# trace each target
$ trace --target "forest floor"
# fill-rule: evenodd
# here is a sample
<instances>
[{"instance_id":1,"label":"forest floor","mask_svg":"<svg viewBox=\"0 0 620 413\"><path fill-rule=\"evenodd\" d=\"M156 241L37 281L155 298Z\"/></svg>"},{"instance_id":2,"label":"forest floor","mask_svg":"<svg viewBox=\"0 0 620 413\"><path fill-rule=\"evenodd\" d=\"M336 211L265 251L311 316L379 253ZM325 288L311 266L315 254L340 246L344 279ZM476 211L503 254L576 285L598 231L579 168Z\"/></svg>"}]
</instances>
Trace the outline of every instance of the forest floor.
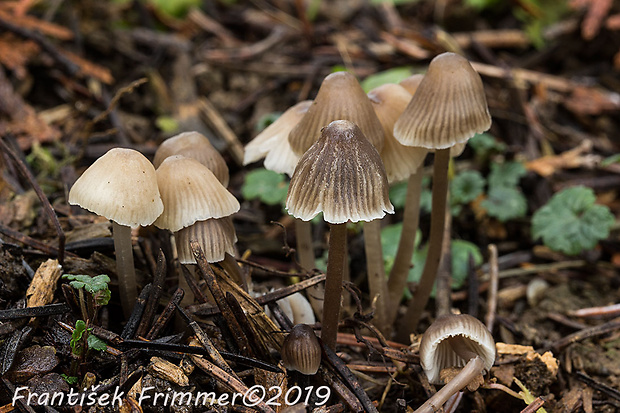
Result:
<instances>
[{"instance_id":1,"label":"forest floor","mask_svg":"<svg viewBox=\"0 0 620 413\"><path fill-rule=\"evenodd\" d=\"M376 339L366 326L372 322L361 225L349 226L350 278L356 286L347 293L337 348L339 359L325 353L322 373L308 378L274 371L283 328L268 320L258 303L229 283L223 271L215 265L221 287L251 318L237 308L232 315L242 319L245 348L221 330L231 315L204 303L185 308L198 323L191 335L207 334L220 351L241 352L247 360L233 359L230 371L220 370L198 355L189 355L183 317L174 314L179 271L168 232L149 227L133 233L140 297L128 322L120 307L110 221L67 204L68 190L85 168L113 147L133 147L151 159L161 141L183 131L200 131L220 151L230 170L229 189L241 203L241 210L233 216L243 272L252 280L253 290L281 298L294 281L320 278L330 230L322 221L312 224L318 271L304 274L295 261L294 221L282 207L288 181L282 175L259 174L261 162L243 166L243 147L277 115L301 100L314 98L323 78L337 69L354 73L366 89L425 71L432 57L447 50L465 55L482 77L493 122L490 131L475 139L452 164L451 239L453 287L448 297L451 307L490 323L499 350L496 361L480 390L465 393L452 412L521 412L533 401L554 412L620 412L620 310L614 305L620 301L620 4L611 0L533 1L371 1L203 0L196 9L183 10L184 1L18 1L0 2L0 137L0 346L1 358L0 411L112 411L110 405L41 407L22 398L11 404L20 385L39 393L70 392L73 387L97 386L96 395L125 391L123 411L210 411L204 407L137 405L141 389L151 386L162 392L189 391L241 392L254 384L279 386L284 394L294 386L326 386L331 397L321 411L415 411L433 391L419 366L418 347L421 334L436 317L437 300L431 299L415 333ZM62 274L110 275L112 299L100 308L58 277ZM383 256L388 269L394 257L403 211L404 186L395 185L389 193L397 211L383 220ZM431 179L424 181L420 221L422 247L429 237ZM84 334L98 337L107 350L82 349L75 322L90 314ZM541 239L534 237L533 218L543 205L552 209ZM605 226L594 219L579 221L595 203L614 219ZM413 292L426 253L418 246L409 280ZM554 196L570 188L579 188L578 199L550 203ZM498 265L488 265L490 244L498 248ZM319 391L308 399L315 409L324 397ZM427 157L423 173L431 178L433 156ZM393 330L398 330L406 304L405 299ZM574 203L584 206L572 215L565 211ZM212 406L213 411L230 411L231 407ZM160 348L135 341L158 341ZM252 411L239 405L231 411ZM286 411L306 411L302 405Z\"/></svg>"}]
</instances>

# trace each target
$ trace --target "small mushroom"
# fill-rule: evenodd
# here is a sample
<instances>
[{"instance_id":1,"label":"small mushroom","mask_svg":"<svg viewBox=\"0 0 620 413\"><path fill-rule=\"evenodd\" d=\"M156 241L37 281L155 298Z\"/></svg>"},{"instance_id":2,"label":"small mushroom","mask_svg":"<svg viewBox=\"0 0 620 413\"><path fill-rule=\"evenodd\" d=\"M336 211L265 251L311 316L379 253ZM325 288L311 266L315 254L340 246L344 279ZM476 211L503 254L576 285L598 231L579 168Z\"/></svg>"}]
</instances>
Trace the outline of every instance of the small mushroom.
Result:
<instances>
[{"instance_id":1,"label":"small mushroom","mask_svg":"<svg viewBox=\"0 0 620 413\"><path fill-rule=\"evenodd\" d=\"M290 370L294 370L306 375L314 375L318 370L321 360L321 346L312 328L306 324L297 324L291 330L289 334L285 339L282 346L281 351L282 360L285 367Z\"/></svg>"},{"instance_id":2,"label":"small mushroom","mask_svg":"<svg viewBox=\"0 0 620 413\"><path fill-rule=\"evenodd\" d=\"M212 146L207 137L195 131L191 131L182 133L167 139L160 145L155 154L153 164L157 169L165 159L171 156L179 155L194 159L198 161L209 169L216 176L223 186L227 187L229 180L229 171L224 159L218 151Z\"/></svg>"},{"instance_id":3,"label":"small mushroom","mask_svg":"<svg viewBox=\"0 0 620 413\"><path fill-rule=\"evenodd\" d=\"M287 211L295 217L308 222L321 211L325 221L330 223L330 237L325 291L322 338L326 345L334 350L337 337L337 329L340 311L343 274L346 260L346 222L370 221L383 217L386 213L393 213L393 207L389 200L387 179L384 167L378 152L354 123L346 120L338 120L332 122L322 130L321 136L300 159L290 183L286 204Z\"/></svg>"},{"instance_id":4,"label":"small mushroom","mask_svg":"<svg viewBox=\"0 0 620 413\"><path fill-rule=\"evenodd\" d=\"M163 211L163 206L159 191L154 167L143 155L133 149L116 148L109 151L93 163L78 179L69 192L68 202L72 205L78 205L92 212L105 217L113 221L113 232L121 303L125 315L129 316L137 295L137 288L131 240L131 228L152 224Z\"/></svg>"},{"instance_id":5,"label":"small mushroom","mask_svg":"<svg viewBox=\"0 0 620 413\"><path fill-rule=\"evenodd\" d=\"M394 135L403 145L424 147L435 151L433 179L433 200L428 254L420 282L407 313L405 326L400 333L402 337L407 335L416 327L422 312L428 301L437 273L442 249L448 188L448 170L452 147L457 144L466 142L473 136L490 128L491 119L481 78L465 58L455 53L443 53L433 59L407 107L394 126Z\"/></svg>"},{"instance_id":6,"label":"small mushroom","mask_svg":"<svg viewBox=\"0 0 620 413\"><path fill-rule=\"evenodd\" d=\"M423 404L415 413L421 413L434 412L440 407L454 394L464 388L476 382L477 378L489 371L494 362L496 352L494 339L483 323L470 315L447 315L437 319L425 332L420 344L420 362L430 383L441 384L441 373L447 369L463 367L445 386ZM475 385L470 390L474 390L479 386Z\"/></svg>"}]
</instances>

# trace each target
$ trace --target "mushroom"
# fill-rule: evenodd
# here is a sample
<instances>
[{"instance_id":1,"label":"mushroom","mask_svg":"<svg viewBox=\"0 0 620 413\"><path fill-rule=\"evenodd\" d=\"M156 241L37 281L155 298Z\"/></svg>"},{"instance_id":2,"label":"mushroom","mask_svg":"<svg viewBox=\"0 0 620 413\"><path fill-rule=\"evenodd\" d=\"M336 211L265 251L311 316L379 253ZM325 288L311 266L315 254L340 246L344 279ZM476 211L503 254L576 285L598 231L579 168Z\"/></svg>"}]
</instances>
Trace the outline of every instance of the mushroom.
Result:
<instances>
[{"instance_id":1,"label":"mushroom","mask_svg":"<svg viewBox=\"0 0 620 413\"><path fill-rule=\"evenodd\" d=\"M387 213L393 213L393 208L388 197L388 185L384 167L378 152L354 123L344 120L338 120L332 122L322 130L320 138L300 159L290 183L286 204L287 211L296 218L308 221L322 211L324 220L330 223L330 236L326 279L322 337L326 345L334 350L336 341L341 299L343 273L346 260L346 222L370 221L381 218Z\"/></svg>"},{"instance_id":2,"label":"mushroom","mask_svg":"<svg viewBox=\"0 0 620 413\"><path fill-rule=\"evenodd\" d=\"M336 120L348 120L356 124L373 146L379 151L383 148L383 130L365 93L354 75L347 72L336 72L327 76L323 81L315 99L306 114L292 130L289 135L289 142L294 152L300 156L319 138L323 127Z\"/></svg>"},{"instance_id":3,"label":"mushroom","mask_svg":"<svg viewBox=\"0 0 620 413\"><path fill-rule=\"evenodd\" d=\"M496 352L494 339L483 323L469 315L452 315L439 317L425 332L420 344L420 362L430 383L441 384L442 371L455 368L463 368L444 387L425 402L415 413L428 413L436 411L454 394L467 386L471 391L475 391L481 382L477 378L489 371L494 362Z\"/></svg>"},{"instance_id":4,"label":"mushroom","mask_svg":"<svg viewBox=\"0 0 620 413\"><path fill-rule=\"evenodd\" d=\"M125 316L130 314L137 295L137 289L131 239L131 228L151 225L163 211L163 206L159 191L154 166L141 154L133 149L116 148L109 151L94 162L77 180L69 192L68 202L72 205L78 205L92 212L105 217L113 221L113 234L119 283L120 300Z\"/></svg>"},{"instance_id":5,"label":"mushroom","mask_svg":"<svg viewBox=\"0 0 620 413\"><path fill-rule=\"evenodd\" d=\"M214 222L209 220L228 217L239 210L240 206L237 200L220 182L208 168L196 160L179 155L174 155L166 158L156 171L157 179L164 206L163 214L153 223L158 227L178 234L185 228L195 225L194 229L189 229L180 234L180 238L189 241L193 234L199 242L205 239L204 231L208 228L213 228ZM228 243L234 243L234 230L231 223L220 221L219 233L223 236L228 235ZM183 302L184 306L194 300L183 277L180 277L180 284L186 293ZM185 245L179 245L177 240L177 249L183 253L182 259L190 262ZM227 260L225 252L230 250L229 246L220 245L224 250L224 260ZM213 247L201 244L205 253ZM193 276L193 268L189 266L190 272ZM235 267L230 267L231 271L235 271ZM194 223L205 221L199 224Z\"/></svg>"},{"instance_id":6,"label":"mushroom","mask_svg":"<svg viewBox=\"0 0 620 413\"><path fill-rule=\"evenodd\" d=\"M321 360L321 346L312 328L306 324L297 324L292 328L290 332L284 340L281 350L282 361L285 367L290 370L294 370L306 375L314 375L318 370Z\"/></svg>"},{"instance_id":7,"label":"mushroom","mask_svg":"<svg viewBox=\"0 0 620 413\"><path fill-rule=\"evenodd\" d=\"M395 125L393 134L403 145L424 147L435 150L433 181L433 200L428 253L421 280L412 300L401 335L405 335L415 328L432 290L441 257L445 219L448 185L448 169L452 146L465 142L476 134L489 129L491 121L481 78L464 57L453 53L443 53L432 60L426 73L407 107Z\"/></svg>"},{"instance_id":8,"label":"mushroom","mask_svg":"<svg viewBox=\"0 0 620 413\"><path fill-rule=\"evenodd\" d=\"M166 140L160 145L155 154L153 162L155 168L159 168L162 162L167 158L174 155L180 155L197 160L214 173L223 186L227 187L229 180L229 172L225 161L219 152L215 149L204 135L194 131L181 133Z\"/></svg>"},{"instance_id":9,"label":"mushroom","mask_svg":"<svg viewBox=\"0 0 620 413\"><path fill-rule=\"evenodd\" d=\"M368 96L383 127L385 135L384 145L381 155L386 171L389 184L407 179L408 183L407 195L403 219L403 227L399 244L393 267L390 274L389 281L385 281L385 277L380 240L380 227L372 228L374 221L364 226L367 262L370 270L374 265L375 271L382 275L375 281L384 283L384 292L376 308L381 308L382 302L386 312L382 321L377 312L377 326L384 332L391 327L396 317L399 303L402 297L410 269L418 223L419 213L419 200L421 188L422 173L420 169L428 152L427 148L404 146L394 138L393 133L394 124L407 106L412 96L405 88L399 85L387 83L368 92ZM372 244L368 243L367 236L373 234L376 241ZM375 295L371 283L370 288L371 297Z\"/></svg>"}]
</instances>

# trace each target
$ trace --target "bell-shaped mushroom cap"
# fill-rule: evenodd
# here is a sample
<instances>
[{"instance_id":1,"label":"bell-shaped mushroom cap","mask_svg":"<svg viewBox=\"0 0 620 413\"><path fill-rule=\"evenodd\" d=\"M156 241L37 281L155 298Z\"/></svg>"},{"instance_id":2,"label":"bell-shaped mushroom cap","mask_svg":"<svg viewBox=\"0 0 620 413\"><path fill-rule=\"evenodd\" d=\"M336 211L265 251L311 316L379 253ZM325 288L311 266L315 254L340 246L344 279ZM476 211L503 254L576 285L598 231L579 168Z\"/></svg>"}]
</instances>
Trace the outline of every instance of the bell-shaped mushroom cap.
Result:
<instances>
[{"instance_id":1,"label":"bell-shaped mushroom cap","mask_svg":"<svg viewBox=\"0 0 620 413\"><path fill-rule=\"evenodd\" d=\"M411 101L395 125L394 136L405 146L420 146L432 149L444 149L459 143L465 142L475 134L488 130L492 124L481 78L464 57L453 53L444 53L432 59L427 73L422 80Z\"/></svg>"},{"instance_id":2,"label":"bell-shaped mushroom cap","mask_svg":"<svg viewBox=\"0 0 620 413\"><path fill-rule=\"evenodd\" d=\"M202 221L197 221L193 224L178 231L175 235L178 256L180 264L197 264L190 247L190 240L196 240L200 245L209 263L224 261L225 253L235 256L235 249L234 245L237 241L237 237L231 217L225 217L217 219L209 219Z\"/></svg>"},{"instance_id":3,"label":"bell-shaped mushroom cap","mask_svg":"<svg viewBox=\"0 0 620 413\"><path fill-rule=\"evenodd\" d=\"M294 217L307 221L322 211L326 222L335 224L348 222L369 221L383 217L386 212L393 213L393 207L388 198L388 185L384 166L377 151L364 136L360 129L351 121L339 120L332 122L322 130L320 139L301 157L291 180L287 197L286 208Z\"/></svg>"},{"instance_id":4,"label":"bell-shaped mushroom cap","mask_svg":"<svg viewBox=\"0 0 620 413\"><path fill-rule=\"evenodd\" d=\"M389 184L407 179L421 166L428 152L427 148L415 147L408 147L401 144L394 138L393 133L394 124L402 113L411 99L411 95L406 89L399 85L395 84L384 84L368 92L368 96L379 119L383 127L385 135L384 147L380 154L384 164Z\"/></svg>"},{"instance_id":5,"label":"bell-shaped mushroom cap","mask_svg":"<svg viewBox=\"0 0 620 413\"><path fill-rule=\"evenodd\" d=\"M244 165L257 161L264 157L270 158L265 160L265 167L270 170L280 173L287 173L291 176L299 157L293 153L288 142L288 136L290 132L305 115L312 103L311 99L297 103L288 109L277 119L260 133L250 142L245 146L244 153Z\"/></svg>"},{"instance_id":6,"label":"bell-shaped mushroom cap","mask_svg":"<svg viewBox=\"0 0 620 413\"><path fill-rule=\"evenodd\" d=\"M464 367L468 361L458 355L452 347L456 345L466 346L465 350L477 354L484 362L485 370L489 371L495 359L496 350L493 338L483 323L469 315L462 314L458 315L449 315L438 318L425 332L421 341L419 351L421 364L428 378L430 383L441 384L440 371L450 367ZM457 342L449 342L455 337L463 338Z\"/></svg>"},{"instance_id":7,"label":"bell-shaped mushroom cap","mask_svg":"<svg viewBox=\"0 0 620 413\"><path fill-rule=\"evenodd\" d=\"M292 328L290 333L284 340L281 351L282 360L285 367L290 370L294 370L306 375L314 375L318 370L321 360L321 346L314 332L310 326L306 324L297 324Z\"/></svg>"},{"instance_id":8,"label":"bell-shaped mushroom cap","mask_svg":"<svg viewBox=\"0 0 620 413\"><path fill-rule=\"evenodd\" d=\"M424 76L423 74L414 74L404 79L399 82L399 85L406 89L411 95L414 95L418 87Z\"/></svg>"},{"instance_id":9,"label":"bell-shaped mushroom cap","mask_svg":"<svg viewBox=\"0 0 620 413\"><path fill-rule=\"evenodd\" d=\"M110 150L94 162L77 180L70 191L68 199L69 204L79 206L122 225L131 227L146 226L152 224L163 211L163 205L157 185L157 180L155 170L149 160L140 153L131 149L115 148Z\"/></svg>"},{"instance_id":10,"label":"bell-shaped mushroom cap","mask_svg":"<svg viewBox=\"0 0 620 413\"><path fill-rule=\"evenodd\" d=\"M162 162L168 157L175 155L180 155L197 160L211 170L221 183L226 187L229 181L229 171L225 161L221 155L211 144L205 136L197 132L192 131L181 133L166 140L160 145L155 154L153 164L158 169Z\"/></svg>"},{"instance_id":11,"label":"bell-shaped mushroom cap","mask_svg":"<svg viewBox=\"0 0 620 413\"><path fill-rule=\"evenodd\" d=\"M370 142L379 152L383 146L383 130L377 118L367 97L355 76L347 72L336 72L327 76L323 81L315 99L305 115L289 134L289 142L293 151L300 156L319 138L322 128L326 126L331 122L337 120L348 120L356 124Z\"/></svg>"},{"instance_id":12,"label":"bell-shaped mushroom cap","mask_svg":"<svg viewBox=\"0 0 620 413\"><path fill-rule=\"evenodd\" d=\"M214 218L220 218L231 215L239 210L240 205L237 199L226 189L209 169L196 160L177 155L165 159L156 171L159 188L164 206L164 210L160 217L154 223L157 227L175 232L196 222Z\"/></svg>"}]
</instances>

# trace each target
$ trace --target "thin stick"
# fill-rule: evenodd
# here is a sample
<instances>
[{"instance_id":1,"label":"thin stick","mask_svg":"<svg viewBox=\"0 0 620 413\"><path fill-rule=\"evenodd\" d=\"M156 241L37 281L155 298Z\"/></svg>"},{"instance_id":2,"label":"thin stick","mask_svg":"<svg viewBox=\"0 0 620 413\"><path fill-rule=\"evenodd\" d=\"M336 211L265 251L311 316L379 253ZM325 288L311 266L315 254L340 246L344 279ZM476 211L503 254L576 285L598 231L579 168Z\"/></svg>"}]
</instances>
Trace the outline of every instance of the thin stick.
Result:
<instances>
[{"instance_id":1,"label":"thin stick","mask_svg":"<svg viewBox=\"0 0 620 413\"><path fill-rule=\"evenodd\" d=\"M364 242L367 266L367 273L370 297L375 303L375 312L373 320L373 324L383 332L387 332L390 326L387 323L387 304L389 300L387 281L386 277L381 244L381 220L377 219L364 224Z\"/></svg>"},{"instance_id":2,"label":"thin stick","mask_svg":"<svg viewBox=\"0 0 620 413\"><path fill-rule=\"evenodd\" d=\"M406 285L415 245L415 240L419 223L420 197L423 173L422 168L420 168L408 179L406 199L404 210L402 230L397 251L388 281L388 288L392 305L388 307L387 323L393 324L398 312L398 306L403 296L403 292Z\"/></svg>"},{"instance_id":3,"label":"thin stick","mask_svg":"<svg viewBox=\"0 0 620 413\"><path fill-rule=\"evenodd\" d=\"M450 158L450 148L437 150L435 153L432 194L432 202L431 225L428 252L425 264L419 285L411 301L406 315L403 320L399 334L403 339L398 341L406 341L410 332L415 330L428 301L437 275L437 269L440 263L444 232L445 218L445 210L447 201L448 181L448 169Z\"/></svg>"},{"instance_id":4,"label":"thin stick","mask_svg":"<svg viewBox=\"0 0 620 413\"><path fill-rule=\"evenodd\" d=\"M346 239L346 224L330 224L330 237L326 278L324 316L321 337L323 341L330 349L335 350L339 317L340 313L342 289L343 274L346 257L346 251L344 247Z\"/></svg>"},{"instance_id":5,"label":"thin stick","mask_svg":"<svg viewBox=\"0 0 620 413\"><path fill-rule=\"evenodd\" d=\"M488 308L485 320L486 322L487 329L492 332L496 313L498 293L499 276L498 265L498 254L497 247L493 244L488 245L489 257L490 281L488 293L488 302L487 304Z\"/></svg>"}]
</instances>

